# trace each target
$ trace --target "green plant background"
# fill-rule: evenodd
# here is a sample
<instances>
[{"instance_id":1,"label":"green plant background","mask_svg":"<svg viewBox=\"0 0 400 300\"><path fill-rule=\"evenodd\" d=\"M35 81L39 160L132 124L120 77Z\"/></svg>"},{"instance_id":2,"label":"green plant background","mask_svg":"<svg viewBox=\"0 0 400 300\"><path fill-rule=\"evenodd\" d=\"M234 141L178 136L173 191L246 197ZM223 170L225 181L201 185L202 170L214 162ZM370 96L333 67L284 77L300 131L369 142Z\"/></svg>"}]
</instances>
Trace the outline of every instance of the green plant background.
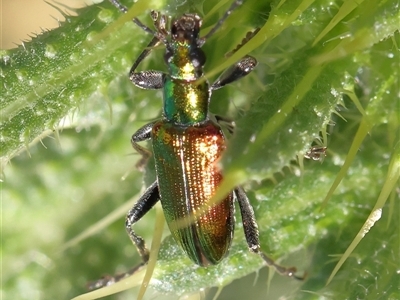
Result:
<instances>
[{"instance_id":1,"label":"green plant background","mask_svg":"<svg viewBox=\"0 0 400 300\"><path fill-rule=\"evenodd\" d=\"M397 1L359 1L355 3L336 1L248 1L228 18L223 27L203 46L207 57L206 72L212 82L215 73L249 52L258 59L259 65L253 73L239 82L214 93L210 111L236 119L237 128L222 162L229 186L243 184L254 207L259 225L262 249L282 263L308 273L304 282L274 275L270 282L260 259L247 251L239 218L230 255L218 266L204 269L194 266L169 237L166 229L153 281L146 295L147 299L172 299L216 286L225 286L217 299L276 299L283 297L294 299L399 299L399 187L393 187L380 219L355 249L329 285L325 285L334 267L371 213L394 162L394 177L398 179L399 149L395 147L399 132L399 38L400 16ZM131 15L122 15L107 2L78 10L79 17L68 17L61 27L43 34L16 49L1 51L1 152L3 172L1 186L2 220L2 296L6 299L69 299L85 292L86 283L108 273L123 272L140 261L124 230L124 212L112 223L84 240L65 248L66 243L141 193L144 175L133 167L139 156L133 153L129 141L130 135L142 125L160 116L161 92L142 91L132 85L125 74L150 38L130 22ZM132 12L148 22L146 11L155 7L175 16L190 11L205 16L203 29L208 31L231 2L223 0L217 8L214 2L142 2ZM295 160L303 155L315 140L327 144L329 152L323 163L306 160L301 168ZM340 184L322 211L321 205L345 161L352 143L358 143L357 152ZM229 59L223 55L233 49L249 30L261 26L261 33ZM150 243L155 214L151 212L134 227ZM165 70L159 48L143 63L142 68ZM113 295L109 299L131 299L136 290ZM147 182L155 179L151 168L144 173ZM214 287L204 296L210 300L217 291ZM329 28L319 41L313 42L325 28ZM368 129L358 138L362 123Z\"/></svg>"}]
</instances>

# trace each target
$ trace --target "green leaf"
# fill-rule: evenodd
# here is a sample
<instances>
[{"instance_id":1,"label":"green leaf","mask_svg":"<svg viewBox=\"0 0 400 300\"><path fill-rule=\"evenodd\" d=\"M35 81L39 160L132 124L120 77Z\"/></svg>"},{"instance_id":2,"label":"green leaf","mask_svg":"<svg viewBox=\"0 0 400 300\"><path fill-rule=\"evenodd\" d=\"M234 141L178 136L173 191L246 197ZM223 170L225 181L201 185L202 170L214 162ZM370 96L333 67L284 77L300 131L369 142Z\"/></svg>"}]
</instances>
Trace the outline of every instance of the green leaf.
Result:
<instances>
[{"instance_id":1,"label":"green leaf","mask_svg":"<svg viewBox=\"0 0 400 300\"><path fill-rule=\"evenodd\" d=\"M44 32L33 40L20 46L16 49L2 50L0 59L2 79L1 107L1 155L4 164L38 137L51 134L51 130L58 130L71 122L70 120L61 122L67 114L71 115L78 114L88 98L97 92L106 91L111 81L125 71L127 63L133 59L125 54L133 52L139 53L140 49L138 44L134 45L134 52L127 41L137 39L141 33L136 30L131 22L124 24L129 18L142 12L148 7L152 7L150 2L145 6L142 1L131 13L120 20L114 21L120 14L109 4L103 4L104 7L94 6L87 8L80 9L76 12L85 18L66 16L66 20L61 27L49 32ZM86 125L99 124L97 120L90 120Z\"/></svg>"},{"instance_id":2,"label":"green leaf","mask_svg":"<svg viewBox=\"0 0 400 300\"><path fill-rule=\"evenodd\" d=\"M359 1L351 5L337 1L267 1L248 0L230 16L222 27L203 47L207 57L206 73L213 79L229 64L249 53L258 59L259 65L252 74L229 87L216 91L211 98L211 112L235 119L237 127L222 161L226 179L226 190L243 183L256 212L262 250L285 266L296 266L300 274L307 271L307 278L302 282L275 275L268 284L270 273L260 258L247 250L238 214L234 241L228 257L218 266L201 268L190 262L166 231L147 298L172 298L211 289L206 298L211 299L217 291L215 287L224 287L218 299L264 298L330 299L398 299L399 223L399 197L395 186L382 210L382 215L349 256L329 285L325 286L336 264L362 228L388 181L389 162L396 160L395 144L399 139L399 74L400 14L397 1ZM151 38L129 21L135 14L148 25L152 23L145 11L164 7L175 16L190 11L204 16L204 32L210 29L231 3L227 0L214 10L215 1L160 4L141 1L124 16L106 1L80 10L77 17L67 16L67 20L57 29L44 33L16 49L1 51L0 140L3 170L2 193L2 212L3 296L8 299L69 299L84 293L86 283L107 274L121 273L141 261L125 232L122 208L139 197L144 177L134 166L138 159L131 148L129 138L139 127L161 115L161 92L139 90L128 81L127 74L131 65ZM301 160L313 141L328 146L327 156L322 163ZM106 228L96 227L93 235L64 249L68 242L113 212L117 211ZM155 215L152 211L134 227L150 243ZM142 69L165 70L162 51L157 49L141 65ZM223 55L233 49L253 27L261 27L260 32L230 58L225 59ZM121 295L109 297L133 299L130 290ZM146 182L154 181L154 173L147 169ZM254 273L260 270L260 276L253 288ZM321 211L321 205L328 194L329 200ZM301 167L294 162L298 155ZM336 179L337 188L331 188Z\"/></svg>"}]
</instances>

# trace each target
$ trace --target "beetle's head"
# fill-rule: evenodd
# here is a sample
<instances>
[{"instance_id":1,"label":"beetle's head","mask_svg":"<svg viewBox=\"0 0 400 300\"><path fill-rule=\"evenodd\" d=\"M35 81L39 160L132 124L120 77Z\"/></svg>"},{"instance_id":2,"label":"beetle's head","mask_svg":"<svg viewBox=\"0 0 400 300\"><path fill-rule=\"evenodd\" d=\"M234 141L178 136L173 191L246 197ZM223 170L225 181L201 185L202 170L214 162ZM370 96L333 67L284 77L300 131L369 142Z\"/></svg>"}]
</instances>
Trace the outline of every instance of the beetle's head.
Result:
<instances>
[{"instance_id":1,"label":"beetle's head","mask_svg":"<svg viewBox=\"0 0 400 300\"><path fill-rule=\"evenodd\" d=\"M202 24L202 20L198 15L194 14L185 14L173 22L171 26L171 36L172 40L177 42L191 44L196 43L199 36L200 28Z\"/></svg>"}]
</instances>

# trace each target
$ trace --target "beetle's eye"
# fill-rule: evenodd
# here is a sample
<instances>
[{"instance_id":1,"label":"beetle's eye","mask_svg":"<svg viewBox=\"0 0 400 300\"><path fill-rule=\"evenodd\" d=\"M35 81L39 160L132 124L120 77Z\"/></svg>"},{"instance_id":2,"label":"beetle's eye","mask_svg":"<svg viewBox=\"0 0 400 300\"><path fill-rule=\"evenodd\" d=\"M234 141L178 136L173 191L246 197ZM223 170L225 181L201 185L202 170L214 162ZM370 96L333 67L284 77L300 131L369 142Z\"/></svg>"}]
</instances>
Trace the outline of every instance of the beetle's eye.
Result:
<instances>
[{"instance_id":1,"label":"beetle's eye","mask_svg":"<svg viewBox=\"0 0 400 300\"><path fill-rule=\"evenodd\" d=\"M204 65L206 61L206 57L204 53L201 49L196 49L196 51L192 53L191 57L191 61L194 67L196 67L196 68L204 66Z\"/></svg>"},{"instance_id":2,"label":"beetle's eye","mask_svg":"<svg viewBox=\"0 0 400 300\"><path fill-rule=\"evenodd\" d=\"M174 24L172 24L171 29L171 35L174 35L172 36L176 35L177 29L176 25Z\"/></svg>"}]
</instances>

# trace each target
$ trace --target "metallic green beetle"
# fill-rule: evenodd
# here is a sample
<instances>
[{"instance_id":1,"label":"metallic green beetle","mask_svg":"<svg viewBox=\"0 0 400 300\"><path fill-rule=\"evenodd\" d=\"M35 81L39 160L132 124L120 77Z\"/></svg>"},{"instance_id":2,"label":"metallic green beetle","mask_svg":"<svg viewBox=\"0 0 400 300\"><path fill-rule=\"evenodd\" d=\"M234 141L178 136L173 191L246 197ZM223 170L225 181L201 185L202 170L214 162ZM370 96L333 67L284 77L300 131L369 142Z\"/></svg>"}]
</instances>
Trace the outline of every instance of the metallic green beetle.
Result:
<instances>
[{"instance_id":1,"label":"metallic green beetle","mask_svg":"<svg viewBox=\"0 0 400 300\"><path fill-rule=\"evenodd\" d=\"M296 278L296 268L286 268L278 265L260 250L259 235L253 209L245 193L241 187L236 188L218 204L211 206L198 218L183 228L174 228L171 224L175 221L195 214L212 197L222 180L223 175L216 164L226 147L225 137L219 125L209 117L209 104L212 91L220 88L249 74L258 65L254 57L246 56L222 74L211 87L206 80L202 80L205 55L201 48L206 41L221 25L224 21L242 1L236 0L210 32L202 38L198 37L202 21L197 14L185 14L171 23L169 32L167 17L154 12L150 13L154 21L155 31L149 28L134 17L133 22L154 37L133 65L129 74L130 80L137 86L144 89L163 89L163 115L161 119L146 125L139 129L132 137L133 148L143 155L140 165L145 162L151 152L137 143L151 139L156 168L157 179L149 188L128 213L126 219L126 229L132 241L136 245L145 265L149 258L149 253L142 238L133 231L132 225L142 218L160 199L166 220L175 239L193 262L201 266L217 265L227 254L233 237L234 227L234 200L237 200L240 208L245 235L250 251L260 255L267 265L274 267L279 273ZM138 72L134 71L140 63L149 53L151 48L161 43L166 47L164 58L168 68L168 74L153 70ZM136 268L129 273L96 281L92 288L103 287L133 272ZM109 0L124 13L128 10L116 0Z\"/></svg>"}]
</instances>

